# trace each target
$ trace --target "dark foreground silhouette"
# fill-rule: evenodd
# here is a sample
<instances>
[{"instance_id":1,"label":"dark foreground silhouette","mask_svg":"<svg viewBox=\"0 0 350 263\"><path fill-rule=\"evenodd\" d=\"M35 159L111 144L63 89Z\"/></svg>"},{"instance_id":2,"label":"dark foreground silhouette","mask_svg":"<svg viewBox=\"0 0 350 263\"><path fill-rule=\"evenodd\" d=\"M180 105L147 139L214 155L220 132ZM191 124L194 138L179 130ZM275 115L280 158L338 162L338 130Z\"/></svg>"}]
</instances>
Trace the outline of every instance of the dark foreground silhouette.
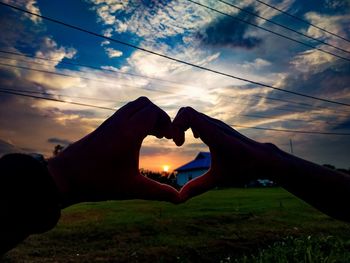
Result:
<instances>
[{"instance_id":1,"label":"dark foreground silhouette","mask_svg":"<svg viewBox=\"0 0 350 263\"><path fill-rule=\"evenodd\" d=\"M222 122L200 113L189 107L181 108L172 123L167 114L144 96L125 105L94 131L70 146L57 156L49 160L47 165L27 155L19 154L7 155L0 159L0 200L2 210L0 220L0 255L5 253L31 234L44 232L53 228L59 220L61 209L79 202L113 200L136 199L159 200L180 203L215 187L236 185L240 180L266 178L276 182L287 190L328 215L344 221L350 221L350 213L348 207L350 196L350 176L318 165L285 153L271 143L259 143L244 136ZM207 173L189 182L179 192L170 186L156 182L140 174L138 165L139 161L139 152L144 138L149 135L171 139L180 147L184 142L185 131L191 128L195 137L200 138L208 145L212 158L211 167Z\"/></svg>"}]
</instances>

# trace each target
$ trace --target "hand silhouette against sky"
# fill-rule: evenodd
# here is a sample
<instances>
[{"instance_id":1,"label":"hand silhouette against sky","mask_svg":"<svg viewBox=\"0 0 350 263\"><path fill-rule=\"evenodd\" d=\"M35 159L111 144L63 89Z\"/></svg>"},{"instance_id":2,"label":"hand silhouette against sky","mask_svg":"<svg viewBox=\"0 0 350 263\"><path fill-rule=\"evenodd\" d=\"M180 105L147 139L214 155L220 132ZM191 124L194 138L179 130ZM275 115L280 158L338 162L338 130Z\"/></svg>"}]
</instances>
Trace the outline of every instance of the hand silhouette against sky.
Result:
<instances>
[{"instance_id":1,"label":"hand silhouette against sky","mask_svg":"<svg viewBox=\"0 0 350 263\"><path fill-rule=\"evenodd\" d=\"M243 178L250 179L266 178L275 182L293 194L302 199L321 211L333 217L346 221L350 221L350 211L349 207L350 193L350 176L310 162L284 152L271 143L259 143L242 135L226 124L196 111L188 106L179 111L173 122L173 139L177 145L182 145L184 141L184 132L190 127L195 137L200 138L208 145L211 153L212 162L209 171L202 176L196 178L185 185L180 192L181 199L185 200L209 190L217 186L232 186Z\"/></svg>"},{"instance_id":2,"label":"hand silhouette against sky","mask_svg":"<svg viewBox=\"0 0 350 263\"><path fill-rule=\"evenodd\" d=\"M171 121L169 116L145 97L141 97L136 100L127 104L120 109L93 132L71 145L56 157L50 160L48 167L56 182L64 200L65 206L79 202L90 201L133 199L163 200L177 203L179 199L178 192L170 186L161 184L141 175L139 171L139 154L143 139L148 135L153 135L159 138L165 137L169 139L172 138Z\"/></svg>"},{"instance_id":3,"label":"hand silhouette against sky","mask_svg":"<svg viewBox=\"0 0 350 263\"><path fill-rule=\"evenodd\" d=\"M175 203L183 202L192 197L207 191L217 186L233 186L244 180L263 178L271 179L289 191L320 210L334 217L345 220L350 220L350 212L346 209L350 195L350 177L288 154L282 151L272 144L257 142L242 135L229 126L222 122L207 116L189 107L180 109L173 122L167 114L144 96L121 108L94 131L69 147L56 157L50 160L48 167L61 193L65 207L78 202L89 201L135 199L163 200ZM165 137L173 140L179 146L183 145L185 138L184 133L188 128L192 129L194 136L203 140L209 147L212 159L211 166L208 172L186 184L179 192L170 186L161 184L141 175L139 171L139 154L143 139L150 134L160 138Z\"/></svg>"}]
</instances>

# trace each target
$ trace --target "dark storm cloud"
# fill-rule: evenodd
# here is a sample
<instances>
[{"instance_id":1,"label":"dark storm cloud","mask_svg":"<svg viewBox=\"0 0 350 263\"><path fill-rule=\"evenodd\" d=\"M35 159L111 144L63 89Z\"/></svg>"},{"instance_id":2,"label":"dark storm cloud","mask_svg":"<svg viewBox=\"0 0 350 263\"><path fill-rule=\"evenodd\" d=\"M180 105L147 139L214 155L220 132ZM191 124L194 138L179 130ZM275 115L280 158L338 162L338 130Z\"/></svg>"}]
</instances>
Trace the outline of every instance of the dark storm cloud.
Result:
<instances>
[{"instance_id":1,"label":"dark storm cloud","mask_svg":"<svg viewBox=\"0 0 350 263\"><path fill-rule=\"evenodd\" d=\"M341 130L350 129L350 119L347 120L341 123L333 128L335 130Z\"/></svg>"},{"instance_id":2,"label":"dark storm cloud","mask_svg":"<svg viewBox=\"0 0 350 263\"><path fill-rule=\"evenodd\" d=\"M14 153L19 152L21 151L13 145L1 139L0 140L0 156L10 153Z\"/></svg>"},{"instance_id":3,"label":"dark storm cloud","mask_svg":"<svg viewBox=\"0 0 350 263\"><path fill-rule=\"evenodd\" d=\"M164 155L169 153L170 151L171 153L171 149L165 148L164 146L164 148L149 146L142 146L140 153L140 155L155 156L160 155Z\"/></svg>"},{"instance_id":4,"label":"dark storm cloud","mask_svg":"<svg viewBox=\"0 0 350 263\"><path fill-rule=\"evenodd\" d=\"M310 71L306 73L296 74L290 74L288 78L285 79L285 86L282 88L297 91L309 94L321 96L333 96L335 92L344 91L348 90L350 92L349 88L350 78L350 63L345 63L341 64L339 63L331 66L321 71L315 72Z\"/></svg>"},{"instance_id":5,"label":"dark storm cloud","mask_svg":"<svg viewBox=\"0 0 350 263\"><path fill-rule=\"evenodd\" d=\"M46 141L53 144L67 145L72 144L72 142L68 140L60 138L59 138L54 137L50 138Z\"/></svg>"},{"instance_id":6,"label":"dark storm cloud","mask_svg":"<svg viewBox=\"0 0 350 263\"><path fill-rule=\"evenodd\" d=\"M220 16L212 22L204 29L197 33L197 37L201 40L202 44L217 47L229 47L233 48L238 47L242 48L251 49L258 46L262 43L262 40L258 38L245 36L249 26L248 24L240 22L230 17L224 16ZM255 23L255 17L245 15L245 13L241 12L236 15L237 18L243 19L251 23ZM253 7L246 7L247 11L254 12L255 14Z\"/></svg>"}]
</instances>

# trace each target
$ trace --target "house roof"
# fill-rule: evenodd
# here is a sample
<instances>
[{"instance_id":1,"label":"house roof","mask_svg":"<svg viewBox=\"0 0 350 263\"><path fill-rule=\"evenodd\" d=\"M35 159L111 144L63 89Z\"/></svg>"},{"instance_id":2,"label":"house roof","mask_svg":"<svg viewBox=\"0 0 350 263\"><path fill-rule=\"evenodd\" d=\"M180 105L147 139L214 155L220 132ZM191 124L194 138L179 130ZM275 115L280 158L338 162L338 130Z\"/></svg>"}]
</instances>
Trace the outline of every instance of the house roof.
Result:
<instances>
[{"instance_id":1,"label":"house roof","mask_svg":"<svg viewBox=\"0 0 350 263\"><path fill-rule=\"evenodd\" d=\"M199 152L195 159L192 161L182 166L175 169L175 171L180 172L188 171L191 170L208 169L210 168L211 160L210 152Z\"/></svg>"}]
</instances>

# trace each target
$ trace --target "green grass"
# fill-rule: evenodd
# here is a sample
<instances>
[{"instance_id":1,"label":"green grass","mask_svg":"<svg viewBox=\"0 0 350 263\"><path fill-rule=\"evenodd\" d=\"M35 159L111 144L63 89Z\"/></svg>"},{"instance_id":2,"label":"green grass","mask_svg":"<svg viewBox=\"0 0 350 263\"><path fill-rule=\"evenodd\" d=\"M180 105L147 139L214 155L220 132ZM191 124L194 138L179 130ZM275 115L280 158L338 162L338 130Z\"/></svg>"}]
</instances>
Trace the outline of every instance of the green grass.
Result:
<instances>
[{"instance_id":1,"label":"green grass","mask_svg":"<svg viewBox=\"0 0 350 263\"><path fill-rule=\"evenodd\" d=\"M132 201L115 201L96 203L86 203L73 206L64 210L59 224L53 230L41 235L33 235L7 254L3 259L4 262L267 262L350 262L350 225L331 218L319 212L280 188L260 189L232 189L214 190L193 199L181 205L174 205L163 202L156 202L136 200Z\"/></svg>"}]
</instances>

